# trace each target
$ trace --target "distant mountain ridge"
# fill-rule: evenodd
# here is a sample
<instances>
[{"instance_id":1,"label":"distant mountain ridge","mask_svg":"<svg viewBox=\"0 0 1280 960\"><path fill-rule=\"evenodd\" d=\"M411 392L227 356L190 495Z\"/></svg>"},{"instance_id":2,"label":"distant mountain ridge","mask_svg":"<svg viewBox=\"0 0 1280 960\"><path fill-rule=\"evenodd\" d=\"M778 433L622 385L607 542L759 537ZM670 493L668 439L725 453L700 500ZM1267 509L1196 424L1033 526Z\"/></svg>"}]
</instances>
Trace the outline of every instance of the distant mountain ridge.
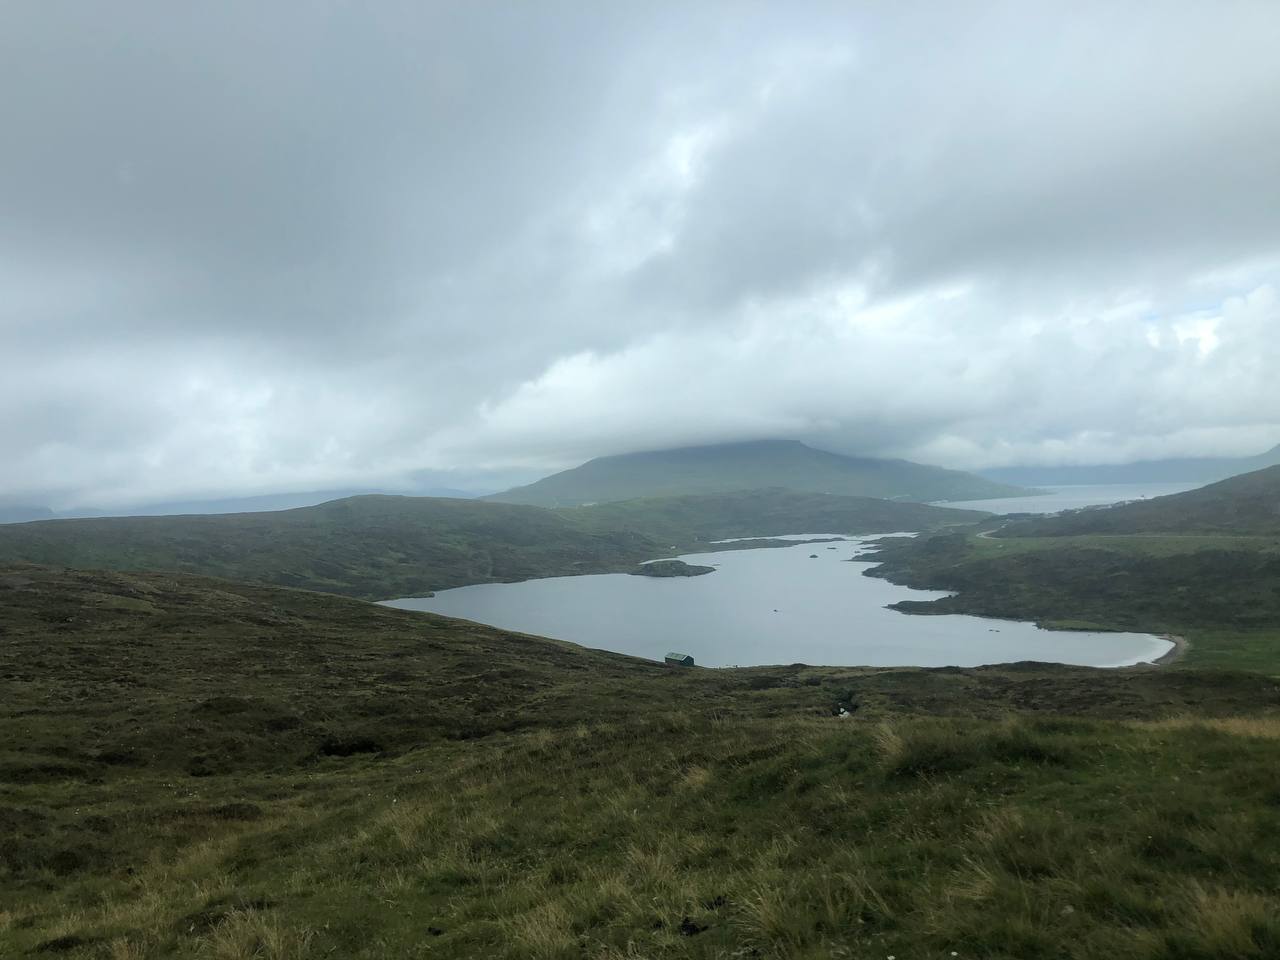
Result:
<instances>
[{"instance_id":1,"label":"distant mountain ridge","mask_svg":"<svg viewBox=\"0 0 1280 960\"><path fill-rule=\"evenodd\" d=\"M52 519L56 516L51 509L45 506L22 504L8 504L0 503L0 524L9 523L19 523L40 520Z\"/></svg>"},{"instance_id":2,"label":"distant mountain ridge","mask_svg":"<svg viewBox=\"0 0 1280 960\"><path fill-rule=\"evenodd\" d=\"M132 504L121 507L98 507L87 505L55 511L46 506L14 505L0 504L0 524L29 522L37 520L156 516L210 515L281 511L317 505L335 500L368 495L402 495L439 498L474 499L491 492L492 488L480 491L443 487L429 487L394 493L379 488L338 489L206 499Z\"/></svg>"},{"instance_id":3,"label":"distant mountain ridge","mask_svg":"<svg viewBox=\"0 0 1280 960\"><path fill-rule=\"evenodd\" d=\"M813 448L794 440L766 440L632 453L593 459L583 465L486 498L502 502L561 507L653 497L700 495L752 489L783 488L796 491L924 502L974 500L1026 495L1027 489L967 473L905 461L853 457Z\"/></svg>"},{"instance_id":4,"label":"distant mountain ridge","mask_svg":"<svg viewBox=\"0 0 1280 960\"><path fill-rule=\"evenodd\" d=\"M979 471L980 475L1001 482L1032 486L1087 485L1093 484L1211 482L1280 464L1280 444L1268 451L1253 457L1237 458L1189 458L1143 461L1126 464L1043 467L1011 467Z\"/></svg>"}]
</instances>

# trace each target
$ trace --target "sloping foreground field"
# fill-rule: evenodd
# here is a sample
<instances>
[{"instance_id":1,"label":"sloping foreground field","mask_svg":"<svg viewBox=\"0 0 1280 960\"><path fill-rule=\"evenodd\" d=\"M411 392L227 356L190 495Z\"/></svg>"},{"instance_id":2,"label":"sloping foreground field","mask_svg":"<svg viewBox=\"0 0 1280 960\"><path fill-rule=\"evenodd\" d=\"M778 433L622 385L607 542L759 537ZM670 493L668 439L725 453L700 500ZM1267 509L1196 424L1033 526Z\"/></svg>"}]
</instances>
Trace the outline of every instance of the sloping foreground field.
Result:
<instances>
[{"instance_id":1,"label":"sloping foreground field","mask_svg":"<svg viewBox=\"0 0 1280 960\"><path fill-rule=\"evenodd\" d=\"M183 576L85 573L19 565L0 569L0 957L517 957L521 958L758 957L1272 957L1280 954L1280 698L1275 681L1247 673L1152 669L1105 671L1026 664L975 670L855 670L795 666L729 671L683 670L331 596ZM859 704L851 720L831 716L835 703Z\"/></svg>"}]
</instances>

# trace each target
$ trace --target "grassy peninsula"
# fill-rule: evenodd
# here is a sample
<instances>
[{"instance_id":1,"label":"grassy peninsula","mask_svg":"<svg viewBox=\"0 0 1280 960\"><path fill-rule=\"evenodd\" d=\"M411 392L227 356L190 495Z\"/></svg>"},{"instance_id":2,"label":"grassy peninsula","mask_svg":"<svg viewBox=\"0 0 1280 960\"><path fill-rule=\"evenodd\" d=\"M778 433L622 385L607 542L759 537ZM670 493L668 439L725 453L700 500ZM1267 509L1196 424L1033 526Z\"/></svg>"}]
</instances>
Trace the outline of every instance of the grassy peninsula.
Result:
<instances>
[{"instance_id":1,"label":"grassy peninsula","mask_svg":"<svg viewBox=\"0 0 1280 960\"><path fill-rule=\"evenodd\" d=\"M907 601L896 606L911 613L963 613L1039 621L1046 625L1172 633L1190 640L1186 664L1237 667L1280 673L1280 467L1271 467L1182 494L1111 507L1083 509L1059 516L980 524L918 539L883 542L875 557L883 563L869 573L916 587L956 591L953 596L930 602Z\"/></svg>"}]
</instances>

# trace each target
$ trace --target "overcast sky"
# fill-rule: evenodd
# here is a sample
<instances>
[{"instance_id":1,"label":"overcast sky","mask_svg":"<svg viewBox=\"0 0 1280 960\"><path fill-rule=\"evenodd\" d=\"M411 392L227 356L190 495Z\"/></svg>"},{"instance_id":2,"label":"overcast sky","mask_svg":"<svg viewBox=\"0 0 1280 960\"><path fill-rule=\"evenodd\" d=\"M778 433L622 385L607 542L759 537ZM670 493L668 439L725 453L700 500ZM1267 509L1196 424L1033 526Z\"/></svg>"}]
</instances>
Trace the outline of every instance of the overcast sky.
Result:
<instances>
[{"instance_id":1,"label":"overcast sky","mask_svg":"<svg viewBox=\"0 0 1280 960\"><path fill-rule=\"evenodd\" d=\"M0 496L60 506L402 483L411 476L463 480L551 471L602 453L785 435L845 451L968 467L1259 452L1280 440L1280 2L747 4L227 2L0 0Z\"/></svg>"}]
</instances>

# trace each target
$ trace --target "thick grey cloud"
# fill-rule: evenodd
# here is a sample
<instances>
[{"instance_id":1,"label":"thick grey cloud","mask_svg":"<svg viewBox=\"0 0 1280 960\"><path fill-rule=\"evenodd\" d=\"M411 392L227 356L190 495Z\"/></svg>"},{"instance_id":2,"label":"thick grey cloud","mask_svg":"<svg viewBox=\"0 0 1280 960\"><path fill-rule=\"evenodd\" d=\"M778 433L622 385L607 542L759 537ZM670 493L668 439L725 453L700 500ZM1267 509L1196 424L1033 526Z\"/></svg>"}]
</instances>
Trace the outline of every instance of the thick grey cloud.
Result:
<instances>
[{"instance_id":1,"label":"thick grey cloud","mask_svg":"<svg viewBox=\"0 0 1280 960\"><path fill-rule=\"evenodd\" d=\"M959 466L1249 452L1280 440L1280 347L1280 57L1280 8L1273 3L740 5L583 4L227 3L187 9L136 0L100 6L45 0L0 6L0 451L0 496L98 503L406 482L415 475L552 469L592 455L670 444L786 434L860 452L914 456Z\"/></svg>"}]
</instances>

